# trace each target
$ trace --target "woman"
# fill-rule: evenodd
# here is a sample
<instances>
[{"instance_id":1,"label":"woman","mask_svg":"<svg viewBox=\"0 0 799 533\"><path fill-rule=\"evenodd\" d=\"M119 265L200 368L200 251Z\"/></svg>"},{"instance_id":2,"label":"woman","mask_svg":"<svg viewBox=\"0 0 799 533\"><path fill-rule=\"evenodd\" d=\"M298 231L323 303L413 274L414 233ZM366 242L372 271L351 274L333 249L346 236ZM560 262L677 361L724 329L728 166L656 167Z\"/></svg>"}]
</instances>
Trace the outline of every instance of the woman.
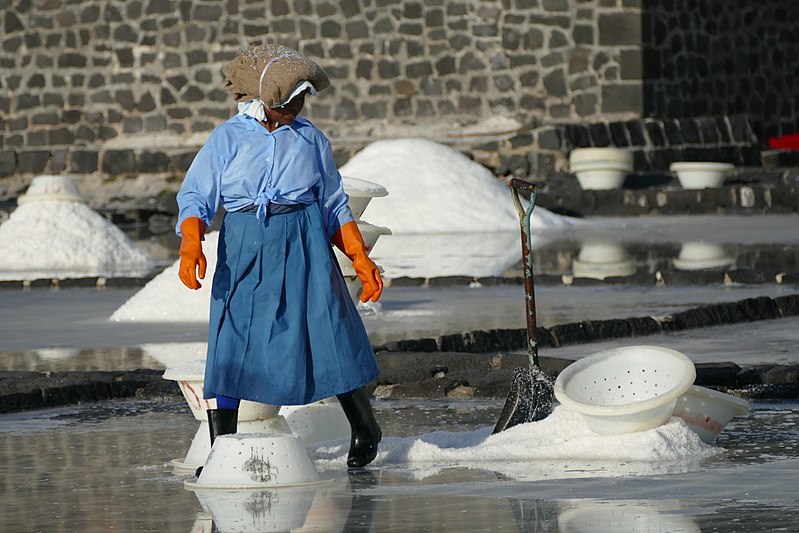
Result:
<instances>
[{"instance_id":1,"label":"woman","mask_svg":"<svg viewBox=\"0 0 799 533\"><path fill-rule=\"evenodd\" d=\"M317 64L288 47L265 45L242 51L224 68L226 87L239 103L239 113L217 127L194 159L179 193L180 279L190 289L198 289L207 269L200 242L220 203L226 210L219 237L217 268L213 278L204 395L217 400L217 409L208 411L212 445L217 435L236 433L238 403L243 399L274 405L302 405L336 395L353 429L347 465L362 468L375 458L382 434L363 387L380 373L362 322L351 299L330 243L335 245L350 258L363 286L361 301L378 300L384 287L377 266L368 258L360 232L347 203L341 177L333 161L330 143L323 133L299 114L306 98L329 85L328 77Z\"/></svg>"}]
</instances>

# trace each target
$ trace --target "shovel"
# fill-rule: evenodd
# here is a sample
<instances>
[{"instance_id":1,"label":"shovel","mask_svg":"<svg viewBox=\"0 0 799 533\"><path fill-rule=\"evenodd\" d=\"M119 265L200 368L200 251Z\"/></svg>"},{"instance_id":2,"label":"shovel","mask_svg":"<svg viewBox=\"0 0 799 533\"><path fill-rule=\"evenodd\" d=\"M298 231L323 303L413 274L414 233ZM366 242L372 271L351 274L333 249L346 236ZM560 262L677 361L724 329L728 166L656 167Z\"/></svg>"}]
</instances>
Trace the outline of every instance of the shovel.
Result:
<instances>
[{"instance_id":1,"label":"shovel","mask_svg":"<svg viewBox=\"0 0 799 533\"><path fill-rule=\"evenodd\" d=\"M502 411L493 431L493 435L518 424L542 420L551 413L553 405L553 380L540 369L538 358L537 331L533 273L532 246L530 220L536 198L536 185L520 179L512 179L510 185L513 195L514 203L520 219L527 322L529 368L518 368L514 373L509 392ZM523 207L519 195L520 190L530 192L530 201L526 211Z\"/></svg>"}]
</instances>

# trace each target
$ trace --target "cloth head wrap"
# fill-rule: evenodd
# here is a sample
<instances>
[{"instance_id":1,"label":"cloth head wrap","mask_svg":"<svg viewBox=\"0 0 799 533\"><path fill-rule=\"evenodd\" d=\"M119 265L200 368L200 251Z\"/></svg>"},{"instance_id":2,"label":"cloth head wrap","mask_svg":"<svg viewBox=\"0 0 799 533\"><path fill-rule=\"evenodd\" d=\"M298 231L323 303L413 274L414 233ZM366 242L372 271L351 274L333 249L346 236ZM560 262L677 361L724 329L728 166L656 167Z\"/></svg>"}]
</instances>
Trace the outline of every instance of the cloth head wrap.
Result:
<instances>
[{"instance_id":1,"label":"cloth head wrap","mask_svg":"<svg viewBox=\"0 0 799 533\"><path fill-rule=\"evenodd\" d=\"M266 106L273 107L285 104L295 95L305 89L299 89L303 82L307 82L311 85L313 94L326 88L330 84L328 76L320 66L296 50L281 45L265 44L238 51L236 57L223 67L225 78L223 86L225 90L231 92L235 101L240 102L256 99L260 99Z\"/></svg>"}]
</instances>

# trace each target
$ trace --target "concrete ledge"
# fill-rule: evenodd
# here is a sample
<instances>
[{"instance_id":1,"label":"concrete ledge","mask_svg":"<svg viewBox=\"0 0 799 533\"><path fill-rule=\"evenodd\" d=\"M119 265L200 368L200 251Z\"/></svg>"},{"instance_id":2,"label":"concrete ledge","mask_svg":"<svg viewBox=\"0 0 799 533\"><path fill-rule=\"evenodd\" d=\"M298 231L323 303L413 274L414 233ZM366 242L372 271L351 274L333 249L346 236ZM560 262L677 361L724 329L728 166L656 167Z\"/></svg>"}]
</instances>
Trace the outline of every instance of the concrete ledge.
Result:
<instances>
[{"instance_id":1,"label":"concrete ledge","mask_svg":"<svg viewBox=\"0 0 799 533\"><path fill-rule=\"evenodd\" d=\"M765 297L751 298L734 302L702 306L661 317L637 317L559 324L549 328L538 327L537 332L539 346L556 348L567 345L582 344L617 338L635 337L707 327L795 316L799 316L799 293L775 298ZM378 352L448 352L485 353L527 349L527 328L478 330L454 334L443 335L436 338L412 339L386 343L373 348Z\"/></svg>"}]
</instances>

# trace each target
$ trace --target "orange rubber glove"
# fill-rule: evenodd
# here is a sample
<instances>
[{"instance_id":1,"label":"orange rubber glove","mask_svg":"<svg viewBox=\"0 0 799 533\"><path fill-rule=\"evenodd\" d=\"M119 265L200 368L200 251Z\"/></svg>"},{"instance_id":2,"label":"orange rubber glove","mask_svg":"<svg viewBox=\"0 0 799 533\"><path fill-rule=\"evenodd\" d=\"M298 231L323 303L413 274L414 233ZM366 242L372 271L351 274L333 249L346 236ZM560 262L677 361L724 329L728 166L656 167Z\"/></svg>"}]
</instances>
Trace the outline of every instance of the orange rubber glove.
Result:
<instances>
[{"instance_id":1,"label":"orange rubber glove","mask_svg":"<svg viewBox=\"0 0 799 533\"><path fill-rule=\"evenodd\" d=\"M179 276L184 285L189 288L196 290L202 287L198 279L204 279L206 273L207 263L206 259L202 251L202 238L206 229L205 223L199 217L189 217L182 222L180 227L182 238L179 254L180 254Z\"/></svg>"},{"instance_id":2,"label":"orange rubber glove","mask_svg":"<svg viewBox=\"0 0 799 533\"><path fill-rule=\"evenodd\" d=\"M363 303L369 300L376 302L382 294L383 282L378 268L372 260L368 257L363 239L356 222L350 221L342 226L332 237L331 242L345 254L352 262L357 275L363 286L360 299Z\"/></svg>"}]
</instances>

